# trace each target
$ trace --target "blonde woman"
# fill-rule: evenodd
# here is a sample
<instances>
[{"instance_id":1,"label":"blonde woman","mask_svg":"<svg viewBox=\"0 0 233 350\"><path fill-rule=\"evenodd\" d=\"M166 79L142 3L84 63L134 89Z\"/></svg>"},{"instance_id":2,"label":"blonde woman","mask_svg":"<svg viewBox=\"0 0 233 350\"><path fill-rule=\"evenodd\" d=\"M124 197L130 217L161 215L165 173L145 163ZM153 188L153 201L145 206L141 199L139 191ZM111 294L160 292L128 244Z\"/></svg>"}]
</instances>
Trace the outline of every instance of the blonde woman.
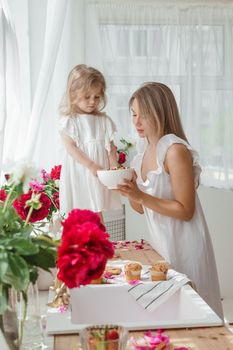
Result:
<instances>
[{"instance_id":1,"label":"blonde woman","mask_svg":"<svg viewBox=\"0 0 233 350\"><path fill-rule=\"evenodd\" d=\"M105 106L106 100L105 92L106 88L105 80L101 72L92 67L81 64L74 67L68 76L68 80L66 92L60 107L60 132L64 147L62 157L62 166L60 184L60 204L61 212L67 214L72 208L88 209L98 213L102 220L102 211L119 208L121 206L119 194L110 191L99 182L97 175L97 170L104 169L117 165L117 150L113 142L113 138L116 131L116 127L110 117L105 114L102 110Z\"/></svg>"},{"instance_id":2,"label":"blonde woman","mask_svg":"<svg viewBox=\"0 0 233 350\"><path fill-rule=\"evenodd\" d=\"M174 269L185 274L195 283L198 293L221 318L223 317L216 266L211 240L198 196L196 190L198 186L201 169L198 163L198 154L189 144L183 130L176 102L173 93L165 84L152 82L145 84L133 93L129 103L134 125L140 138L144 139L145 147L134 159L132 165L135 169L136 173L134 178L131 182L125 181L124 185L118 186L118 191L129 199L132 207L137 211L146 215L152 246L162 256L169 261Z\"/></svg>"}]
</instances>

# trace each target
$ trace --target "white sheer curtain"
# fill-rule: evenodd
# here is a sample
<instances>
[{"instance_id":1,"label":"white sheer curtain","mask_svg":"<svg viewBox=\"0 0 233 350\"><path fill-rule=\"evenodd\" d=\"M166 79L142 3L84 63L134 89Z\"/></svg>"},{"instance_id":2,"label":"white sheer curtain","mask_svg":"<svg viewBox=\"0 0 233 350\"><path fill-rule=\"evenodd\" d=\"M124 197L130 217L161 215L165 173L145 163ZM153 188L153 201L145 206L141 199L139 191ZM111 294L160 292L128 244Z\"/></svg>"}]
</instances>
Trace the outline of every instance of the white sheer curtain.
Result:
<instances>
[{"instance_id":1,"label":"white sheer curtain","mask_svg":"<svg viewBox=\"0 0 233 350\"><path fill-rule=\"evenodd\" d=\"M41 125L46 117L46 113L43 112L46 106L48 93L52 79L57 56L66 14L67 4L67 0L50 0L47 4L47 15L45 37L43 52L43 56L34 97L26 138L24 153L25 158L29 159L33 159L38 140L37 136ZM50 137L48 133L46 137Z\"/></svg>"},{"instance_id":2,"label":"white sheer curtain","mask_svg":"<svg viewBox=\"0 0 233 350\"><path fill-rule=\"evenodd\" d=\"M18 49L15 30L10 11L7 1L0 1L0 75L0 174L2 168L3 160L6 149L13 154L17 146L17 142L13 143L12 141L17 139L17 128L11 128L11 125L15 123L19 116L21 111L21 104L20 91L18 83L19 79L19 62Z\"/></svg>"},{"instance_id":3,"label":"white sheer curtain","mask_svg":"<svg viewBox=\"0 0 233 350\"><path fill-rule=\"evenodd\" d=\"M145 1L125 2L89 2L87 14L91 14L95 24L95 29L89 28L86 38L90 46L93 41L93 35L95 35L94 45L100 45L95 55L91 55L91 50L87 51L87 61L92 64L96 62L103 70L107 78L109 90L109 99L108 110L115 120L122 137L128 134L134 135L127 105L130 94L142 83L146 81L160 81L170 86L174 93L180 108L183 124L190 143L199 151L203 170L202 181L203 185L227 188L233 188L233 46L233 4L229 2L219 2L211 1L207 2L177 1L173 2L161 1L147 1L145 6ZM102 59L100 64L100 54Z\"/></svg>"},{"instance_id":4,"label":"white sheer curtain","mask_svg":"<svg viewBox=\"0 0 233 350\"><path fill-rule=\"evenodd\" d=\"M0 63L0 93L1 97L0 112L0 162L6 163L8 159L15 160L25 158L39 166L48 169L59 161L59 137L57 128L58 120L58 107L64 91L68 74L71 68L76 64L84 62L84 47L83 0L54 0L35 2L8 0L0 1L0 26L0 44L1 48ZM19 56L17 51L19 46Z\"/></svg>"}]
</instances>

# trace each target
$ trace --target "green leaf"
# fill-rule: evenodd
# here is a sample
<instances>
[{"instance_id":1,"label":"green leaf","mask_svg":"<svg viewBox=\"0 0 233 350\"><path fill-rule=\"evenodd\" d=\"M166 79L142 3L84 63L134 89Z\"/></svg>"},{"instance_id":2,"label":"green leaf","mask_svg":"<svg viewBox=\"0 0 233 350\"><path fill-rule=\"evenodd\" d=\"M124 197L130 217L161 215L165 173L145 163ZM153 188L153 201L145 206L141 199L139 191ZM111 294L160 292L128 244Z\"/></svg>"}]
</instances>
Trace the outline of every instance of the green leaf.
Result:
<instances>
[{"instance_id":1,"label":"green leaf","mask_svg":"<svg viewBox=\"0 0 233 350\"><path fill-rule=\"evenodd\" d=\"M3 282L10 285L19 291L21 290L25 290L27 287L29 283L29 269L27 264L23 258L13 253L8 253L8 268L6 273L3 279Z\"/></svg>"},{"instance_id":2,"label":"green leaf","mask_svg":"<svg viewBox=\"0 0 233 350\"><path fill-rule=\"evenodd\" d=\"M15 251L21 255L30 255L38 253L39 250L37 246L30 240L24 238L18 237L11 239L9 243L15 250Z\"/></svg>"},{"instance_id":3,"label":"green leaf","mask_svg":"<svg viewBox=\"0 0 233 350\"><path fill-rule=\"evenodd\" d=\"M54 267L56 266L57 252L58 251L54 248L44 248L40 247L38 253L34 255L29 256L25 256L24 258L30 265L40 267L45 270L48 271L49 268Z\"/></svg>"},{"instance_id":4,"label":"green leaf","mask_svg":"<svg viewBox=\"0 0 233 350\"><path fill-rule=\"evenodd\" d=\"M8 266L8 256L6 252L0 252L0 280L1 282L4 277L6 273Z\"/></svg>"}]
</instances>

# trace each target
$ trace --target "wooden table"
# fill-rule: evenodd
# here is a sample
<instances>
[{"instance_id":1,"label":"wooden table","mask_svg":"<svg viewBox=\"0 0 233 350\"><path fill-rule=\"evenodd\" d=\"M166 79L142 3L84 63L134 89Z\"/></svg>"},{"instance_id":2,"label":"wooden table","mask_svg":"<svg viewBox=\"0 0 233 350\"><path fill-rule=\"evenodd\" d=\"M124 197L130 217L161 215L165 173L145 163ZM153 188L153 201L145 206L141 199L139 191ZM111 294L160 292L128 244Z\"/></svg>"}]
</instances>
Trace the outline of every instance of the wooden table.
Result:
<instances>
[{"instance_id":1,"label":"wooden table","mask_svg":"<svg viewBox=\"0 0 233 350\"><path fill-rule=\"evenodd\" d=\"M233 350L233 334L226 327L222 326L220 327L194 328L190 329L181 329L165 330L165 334L169 335L171 342L171 349L178 347L186 347L190 350ZM145 243L140 244L138 241L134 241L129 244L121 243L116 247L116 254L115 259L130 260L140 261L143 264L151 264L158 260L162 259L150 246L149 244ZM58 335L54 336L54 350L80 350L79 340L77 334L71 334L69 335ZM129 335L138 335L143 334L143 332L130 332Z\"/></svg>"}]
</instances>

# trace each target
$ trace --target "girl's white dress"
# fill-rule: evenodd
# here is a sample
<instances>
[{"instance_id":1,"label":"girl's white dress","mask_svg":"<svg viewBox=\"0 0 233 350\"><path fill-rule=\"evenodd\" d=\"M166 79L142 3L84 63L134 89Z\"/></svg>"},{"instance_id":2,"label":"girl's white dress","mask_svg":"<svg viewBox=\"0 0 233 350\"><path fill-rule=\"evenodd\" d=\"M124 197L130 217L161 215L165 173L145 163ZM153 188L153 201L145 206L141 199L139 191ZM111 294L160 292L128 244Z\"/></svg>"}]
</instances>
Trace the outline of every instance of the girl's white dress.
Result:
<instances>
[{"instance_id":1,"label":"girl's white dress","mask_svg":"<svg viewBox=\"0 0 233 350\"><path fill-rule=\"evenodd\" d=\"M120 196L116 193L108 189L100 183L99 179L90 172L87 168L76 161L68 153L63 146L62 155L62 166L60 182L60 211L67 214L70 210L75 208L84 209L88 209L97 212L118 209L121 207ZM116 131L116 127L111 118L104 114L100 116L87 114L81 114L81 115L61 117L59 121L59 131L61 135L65 134L71 137L79 148L92 160L101 166L105 169L109 168L108 152L110 151L110 143L113 139L114 135Z\"/></svg>"},{"instance_id":2,"label":"girl's white dress","mask_svg":"<svg viewBox=\"0 0 233 350\"><path fill-rule=\"evenodd\" d=\"M144 207L144 211L149 228L150 242L154 249L169 262L174 269L187 275L195 284L198 293L219 316L223 319L223 313L220 298L220 291L214 254L211 239L198 196L196 193L196 208L193 218L189 221L183 221L170 217L162 215L148 208ZM141 167L144 153L146 146L146 140L142 150L136 155L131 164L135 169L138 176L137 181L139 188L144 192L157 197L170 200L174 199L171 184L170 177L164 168L164 162L167 151L170 146L175 143L184 144L191 152L193 159L193 164L195 175L195 182L198 186L201 169L198 163L198 154L188 143L173 134L168 134L161 138L157 146L157 170L148 172L146 182L143 181L141 175Z\"/></svg>"}]
</instances>

